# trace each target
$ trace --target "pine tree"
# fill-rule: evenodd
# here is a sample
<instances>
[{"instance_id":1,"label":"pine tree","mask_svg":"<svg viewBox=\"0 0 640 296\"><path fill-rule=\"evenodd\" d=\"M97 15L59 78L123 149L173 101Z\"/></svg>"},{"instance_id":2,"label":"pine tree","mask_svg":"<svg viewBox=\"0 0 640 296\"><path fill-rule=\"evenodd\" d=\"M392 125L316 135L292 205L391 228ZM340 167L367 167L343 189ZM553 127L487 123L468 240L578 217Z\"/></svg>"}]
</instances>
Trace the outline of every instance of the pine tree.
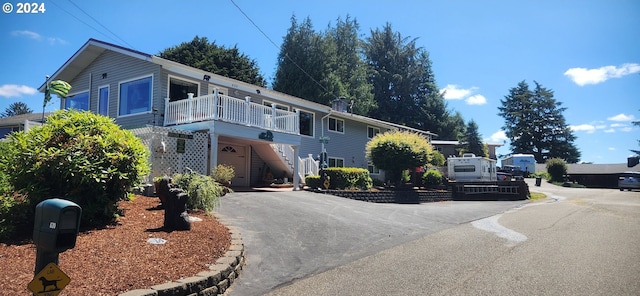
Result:
<instances>
[{"instance_id":1,"label":"pine tree","mask_svg":"<svg viewBox=\"0 0 640 296\"><path fill-rule=\"evenodd\" d=\"M274 90L322 104L330 105L331 100L337 98L329 88L320 82L326 83L328 79L327 74L330 68L329 49L322 35L314 30L310 19L307 17L302 23L298 24L296 17L292 16L291 21L291 25L286 34L278 57L277 68L272 86Z\"/></svg>"},{"instance_id":2,"label":"pine tree","mask_svg":"<svg viewBox=\"0 0 640 296\"><path fill-rule=\"evenodd\" d=\"M535 81L536 87L532 92L524 80L517 85L509 90L509 94L501 101L502 105L499 109L499 115L505 119L504 130L511 143L512 153L530 153L534 155L537 162L542 163L551 158L560 158L569 163L577 163L580 158L580 152L573 143L576 138L567 124L562 113L567 109L562 104L553 98L553 91L543 87Z\"/></svg>"},{"instance_id":3,"label":"pine tree","mask_svg":"<svg viewBox=\"0 0 640 296\"><path fill-rule=\"evenodd\" d=\"M0 113L0 117L9 117L24 114L29 114L33 112L25 103L21 102L16 102L12 103L6 108L4 112Z\"/></svg>"},{"instance_id":4,"label":"pine tree","mask_svg":"<svg viewBox=\"0 0 640 296\"><path fill-rule=\"evenodd\" d=\"M467 125L465 133L461 140L461 153L472 153L478 156L488 157L489 156L478 130L478 124L472 119Z\"/></svg>"},{"instance_id":5,"label":"pine tree","mask_svg":"<svg viewBox=\"0 0 640 296\"><path fill-rule=\"evenodd\" d=\"M393 31L391 25L387 23L383 28L371 31L371 36L367 38L364 50L370 70L369 79L374 88L373 92L378 108L369 112L369 116L379 119L406 125L415 128L436 133L443 139L456 139L464 125L463 121L458 120L457 114L452 116L447 109L447 105L437 86L428 53L416 45L416 39L411 39Z\"/></svg>"}]
</instances>

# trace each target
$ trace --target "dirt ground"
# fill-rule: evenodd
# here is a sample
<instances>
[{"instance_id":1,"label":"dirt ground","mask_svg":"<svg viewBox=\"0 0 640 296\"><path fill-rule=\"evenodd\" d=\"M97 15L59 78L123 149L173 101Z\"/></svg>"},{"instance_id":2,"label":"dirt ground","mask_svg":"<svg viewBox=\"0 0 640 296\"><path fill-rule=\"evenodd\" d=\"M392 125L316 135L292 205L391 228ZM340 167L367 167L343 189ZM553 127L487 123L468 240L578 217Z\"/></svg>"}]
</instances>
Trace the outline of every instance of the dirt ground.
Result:
<instances>
[{"instance_id":1,"label":"dirt ground","mask_svg":"<svg viewBox=\"0 0 640 296\"><path fill-rule=\"evenodd\" d=\"M168 232L161 230L165 211L158 209L159 199L152 197L136 196L134 200L120 203L120 208L124 210L124 216L118 218L116 225L101 229L83 232L77 237L76 247L59 254L59 268L70 277L71 281L59 295L113 295L135 289L141 289L182 278L193 276L202 271L208 270L208 266L225 253L230 243L230 235L227 228L214 217L201 212L189 215L203 220L192 223L190 231L178 231ZM0 295L32 295L27 286L34 277L36 249L32 243L7 245L0 243L0 265L3 271L0 275ZM167 241L163 244L152 244L147 241L156 237Z\"/></svg>"}]
</instances>

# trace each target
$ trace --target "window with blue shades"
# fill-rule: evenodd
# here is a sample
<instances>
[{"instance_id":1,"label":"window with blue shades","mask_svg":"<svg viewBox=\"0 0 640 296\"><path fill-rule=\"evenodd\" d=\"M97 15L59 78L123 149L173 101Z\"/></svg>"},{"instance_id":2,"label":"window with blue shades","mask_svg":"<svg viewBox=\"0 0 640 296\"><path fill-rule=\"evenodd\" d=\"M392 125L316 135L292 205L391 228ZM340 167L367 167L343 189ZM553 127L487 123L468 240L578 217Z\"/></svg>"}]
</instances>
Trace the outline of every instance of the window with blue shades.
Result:
<instances>
[{"instance_id":1,"label":"window with blue shades","mask_svg":"<svg viewBox=\"0 0 640 296\"><path fill-rule=\"evenodd\" d=\"M152 76L122 83L120 84L119 101L119 116L142 113L151 111L152 97Z\"/></svg>"},{"instance_id":2,"label":"window with blue shades","mask_svg":"<svg viewBox=\"0 0 640 296\"><path fill-rule=\"evenodd\" d=\"M89 110L89 93L87 92L81 92L83 93L78 93L73 95L67 96L65 99L65 104L64 108L67 109L85 110Z\"/></svg>"},{"instance_id":3,"label":"window with blue shades","mask_svg":"<svg viewBox=\"0 0 640 296\"><path fill-rule=\"evenodd\" d=\"M110 87L107 86L99 88L99 95L98 110L98 114L106 116L108 116L108 104L109 92L109 88Z\"/></svg>"}]
</instances>

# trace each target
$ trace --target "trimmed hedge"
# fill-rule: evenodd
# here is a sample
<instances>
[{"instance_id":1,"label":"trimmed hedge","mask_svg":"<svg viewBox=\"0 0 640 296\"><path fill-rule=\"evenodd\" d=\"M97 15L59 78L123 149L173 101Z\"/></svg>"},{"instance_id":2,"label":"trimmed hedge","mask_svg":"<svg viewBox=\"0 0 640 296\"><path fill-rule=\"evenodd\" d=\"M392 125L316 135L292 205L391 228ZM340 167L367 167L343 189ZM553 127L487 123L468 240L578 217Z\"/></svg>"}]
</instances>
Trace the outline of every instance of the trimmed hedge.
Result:
<instances>
[{"instance_id":1,"label":"trimmed hedge","mask_svg":"<svg viewBox=\"0 0 640 296\"><path fill-rule=\"evenodd\" d=\"M329 189L352 189L367 190L372 188L373 182L367 169L359 168L339 168L335 167L333 168L329 168L322 171L320 173L324 172L329 180ZM307 176L305 179L306 184L311 188L320 188L324 189L324 183L323 185L321 176Z\"/></svg>"}]
</instances>

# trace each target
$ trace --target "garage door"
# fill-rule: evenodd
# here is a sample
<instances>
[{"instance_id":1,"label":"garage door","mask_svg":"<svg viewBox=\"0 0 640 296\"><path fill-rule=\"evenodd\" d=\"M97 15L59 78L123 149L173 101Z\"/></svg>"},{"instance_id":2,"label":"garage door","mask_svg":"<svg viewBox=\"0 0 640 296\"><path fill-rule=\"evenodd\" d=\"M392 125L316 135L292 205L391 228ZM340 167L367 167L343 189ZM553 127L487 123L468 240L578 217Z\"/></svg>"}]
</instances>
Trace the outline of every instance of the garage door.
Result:
<instances>
[{"instance_id":1,"label":"garage door","mask_svg":"<svg viewBox=\"0 0 640 296\"><path fill-rule=\"evenodd\" d=\"M247 175L247 163L248 158L246 155L248 148L244 146L228 144L222 144L222 142L219 146L218 163L228 165L234 167L235 177L231 181L232 186L249 186L249 179Z\"/></svg>"}]
</instances>

